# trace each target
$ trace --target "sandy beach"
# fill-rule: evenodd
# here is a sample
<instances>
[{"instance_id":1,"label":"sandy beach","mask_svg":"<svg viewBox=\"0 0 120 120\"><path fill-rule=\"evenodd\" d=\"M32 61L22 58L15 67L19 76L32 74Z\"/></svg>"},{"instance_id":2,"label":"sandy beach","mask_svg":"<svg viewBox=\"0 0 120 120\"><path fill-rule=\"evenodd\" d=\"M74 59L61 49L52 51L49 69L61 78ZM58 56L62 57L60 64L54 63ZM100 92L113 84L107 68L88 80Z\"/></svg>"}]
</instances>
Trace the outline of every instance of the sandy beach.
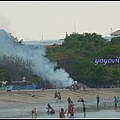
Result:
<instances>
[{"instance_id":1,"label":"sandy beach","mask_svg":"<svg viewBox=\"0 0 120 120\"><path fill-rule=\"evenodd\" d=\"M32 118L31 111L33 107L36 107L37 109L37 118L59 118L59 113L61 108L67 109L67 98L70 96L74 104L75 109L74 110L75 114L74 117L77 118L83 118L82 103L80 102L78 102L78 98L84 98L86 106L87 115L86 118L120 118L119 110L116 111L114 108L114 96L120 96L120 88L98 88L100 89L92 88L88 88L84 90L73 90L71 91L67 89L51 89L43 90L39 89L31 90L20 90L20 92L14 90L10 91L0 91L0 108L1 106L0 113L0 118ZM46 112L46 107L48 103L54 108L56 113L53 115L48 115ZM57 103L54 97L54 92L57 91L61 93L62 98L61 104L60 101ZM96 107L96 96L99 95L100 97L100 104L99 111ZM34 92L37 98L31 97L31 94ZM104 102L107 102L107 106L105 109L104 105Z\"/></svg>"}]
</instances>

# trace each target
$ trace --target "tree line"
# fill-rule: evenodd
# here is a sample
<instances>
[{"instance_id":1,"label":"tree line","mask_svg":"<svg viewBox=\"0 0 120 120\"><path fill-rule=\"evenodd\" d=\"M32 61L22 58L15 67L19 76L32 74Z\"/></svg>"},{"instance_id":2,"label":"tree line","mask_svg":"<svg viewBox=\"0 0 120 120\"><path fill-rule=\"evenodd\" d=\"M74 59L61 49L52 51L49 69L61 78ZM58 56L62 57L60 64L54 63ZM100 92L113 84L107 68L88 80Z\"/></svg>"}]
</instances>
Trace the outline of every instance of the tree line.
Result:
<instances>
[{"instance_id":1,"label":"tree line","mask_svg":"<svg viewBox=\"0 0 120 120\"><path fill-rule=\"evenodd\" d=\"M60 47L52 48L47 48L47 57L52 61L57 61L58 65L58 68L64 68L70 75L75 81L81 82L84 84L85 84L90 87L109 87L112 85L116 85L114 86L119 87L120 85L120 65L119 61L120 51L120 37L115 37L110 40L112 41L108 41L102 37L103 36L96 33L85 33L81 34L75 33L73 33L69 35L66 34L64 41ZM102 62L104 59L108 59L109 61L110 62L104 65ZM115 58L118 57L118 62L114 63L109 60L113 60L117 59ZM101 60L98 65L97 63L96 65L95 61L97 59Z\"/></svg>"},{"instance_id":2,"label":"tree line","mask_svg":"<svg viewBox=\"0 0 120 120\"><path fill-rule=\"evenodd\" d=\"M66 35L64 41L60 47L46 47L47 51L46 57L52 62L57 62L58 66L54 69L64 68L66 72L68 72L71 78L76 81L80 83L81 82L89 87L107 87L113 84L117 87L119 87L120 85L120 64L119 62L115 63L109 61L109 63L105 64L102 63L103 59L113 59L115 60L117 56L119 58L116 60L119 60L120 52L119 47L120 49L120 37L115 37L110 40L112 41L108 41L102 37L103 36L96 33L82 33L84 34L73 33L69 35L66 32ZM34 74L34 65L31 60L27 59L24 59L20 57L11 55L12 56L6 56L4 55L0 60L0 81L5 81L6 79L10 85L12 81L18 81L22 80L23 76L25 76L27 81L33 82L39 86L39 87L43 87L51 88L53 84L48 81L43 80L42 77L38 76ZM22 40L19 41L18 39L13 37L15 42L17 42L22 45ZM95 62L96 59L102 60L97 65Z\"/></svg>"}]
</instances>

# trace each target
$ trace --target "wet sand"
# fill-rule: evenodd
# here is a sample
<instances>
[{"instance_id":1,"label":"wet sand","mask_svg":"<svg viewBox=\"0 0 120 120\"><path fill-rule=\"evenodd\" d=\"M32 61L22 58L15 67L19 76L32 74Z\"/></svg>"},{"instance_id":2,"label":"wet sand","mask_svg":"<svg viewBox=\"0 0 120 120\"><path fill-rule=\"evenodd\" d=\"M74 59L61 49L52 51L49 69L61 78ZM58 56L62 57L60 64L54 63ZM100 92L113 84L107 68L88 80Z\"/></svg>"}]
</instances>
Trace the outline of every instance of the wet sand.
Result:
<instances>
[{"instance_id":1,"label":"wet sand","mask_svg":"<svg viewBox=\"0 0 120 120\"><path fill-rule=\"evenodd\" d=\"M31 111L33 107L36 107L37 109L37 118L59 118L59 113L61 108L67 109L67 98L70 97L75 105L74 104L75 109L74 110L75 114L74 117L77 118L83 118L82 103L80 102L78 102L78 98L83 98L87 101L85 102L86 106L86 118L120 118L120 111L114 109L114 96L120 96L120 88L103 88L97 89L93 88L89 88L85 90L78 90L74 91L74 90L71 91L67 89L55 89L39 90L41 89L31 90L21 90L18 94L18 91L10 91L8 92L4 91L0 91L0 108L1 106L0 113L0 118L32 118ZM46 105L49 103L54 108L56 113L53 115L49 115L46 112ZM62 99L61 103L59 102L57 103L54 97L54 93L55 91L59 91L61 93ZM100 104L99 111L96 107L96 96L99 95L100 97ZM31 97L31 95L33 91L34 91L35 94L37 98ZM104 102L107 102L107 108L104 107Z\"/></svg>"}]
</instances>

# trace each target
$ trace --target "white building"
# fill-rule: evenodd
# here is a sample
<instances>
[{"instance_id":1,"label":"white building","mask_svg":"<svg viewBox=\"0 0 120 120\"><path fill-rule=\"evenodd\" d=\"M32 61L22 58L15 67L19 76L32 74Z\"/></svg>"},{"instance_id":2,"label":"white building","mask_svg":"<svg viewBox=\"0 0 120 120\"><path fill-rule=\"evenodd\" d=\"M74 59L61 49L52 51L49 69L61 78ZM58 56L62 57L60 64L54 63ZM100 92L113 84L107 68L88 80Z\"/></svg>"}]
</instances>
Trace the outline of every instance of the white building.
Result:
<instances>
[{"instance_id":1,"label":"white building","mask_svg":"<svg viewBox=\"0 0 120 120\"><path fill-rule=\"evenodd\" d=\"M108 40L106 41L111 41L112 38L116 37L120 37L120 30L118 30L109 34L111 35L109 36L104 37L104 39Z\"/></svg>"}]
</instances>

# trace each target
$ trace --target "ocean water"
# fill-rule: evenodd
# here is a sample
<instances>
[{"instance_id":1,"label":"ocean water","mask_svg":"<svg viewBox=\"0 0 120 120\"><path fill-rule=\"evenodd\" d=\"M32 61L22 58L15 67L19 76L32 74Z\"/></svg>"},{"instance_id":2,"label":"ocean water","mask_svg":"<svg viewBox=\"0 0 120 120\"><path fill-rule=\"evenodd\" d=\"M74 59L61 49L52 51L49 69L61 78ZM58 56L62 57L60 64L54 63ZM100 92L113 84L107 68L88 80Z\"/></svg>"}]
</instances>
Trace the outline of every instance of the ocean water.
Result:
<instances>
[{"instance_id":1,"label":"ocean water","mask_svg":"<svg viewBox=\"0 0 120 120\"><path fill-rule=\"evenodd\" d=\"M62 108L67 109L67 102L64 101L60 103L61 102L56 103L54 100L53 102L49 104L54 108L55 112L55 114L51 115L52 114L48 114L46 109L47 103L46 104L40 103L27 104L19 105L12 105L14 103L10 103L12 104L8 106L3 107L3 105L0 110L0 118L32 118L32 116L31 111L33 107L36 107L37 109L37 118L42 119L48 118L53 119L60 119L59 117L59 113L61 109ZM114 102L111 100L107 100L107 107L104 107L104 101L101 101L100 104L99 109L96 108L96 101L90 101L85 103L86 105L86 117L84 118L84 116L82 109L82 104L81 102L73 101L74 103L74 119L77 119L82 118L86 119L99 118L113 118L119 119L120 117L120 109L116 110L114 108ZM70 117L67 117L67 113L65 114L66 118L68 118Z\"/></svg>"}]
</instances>

